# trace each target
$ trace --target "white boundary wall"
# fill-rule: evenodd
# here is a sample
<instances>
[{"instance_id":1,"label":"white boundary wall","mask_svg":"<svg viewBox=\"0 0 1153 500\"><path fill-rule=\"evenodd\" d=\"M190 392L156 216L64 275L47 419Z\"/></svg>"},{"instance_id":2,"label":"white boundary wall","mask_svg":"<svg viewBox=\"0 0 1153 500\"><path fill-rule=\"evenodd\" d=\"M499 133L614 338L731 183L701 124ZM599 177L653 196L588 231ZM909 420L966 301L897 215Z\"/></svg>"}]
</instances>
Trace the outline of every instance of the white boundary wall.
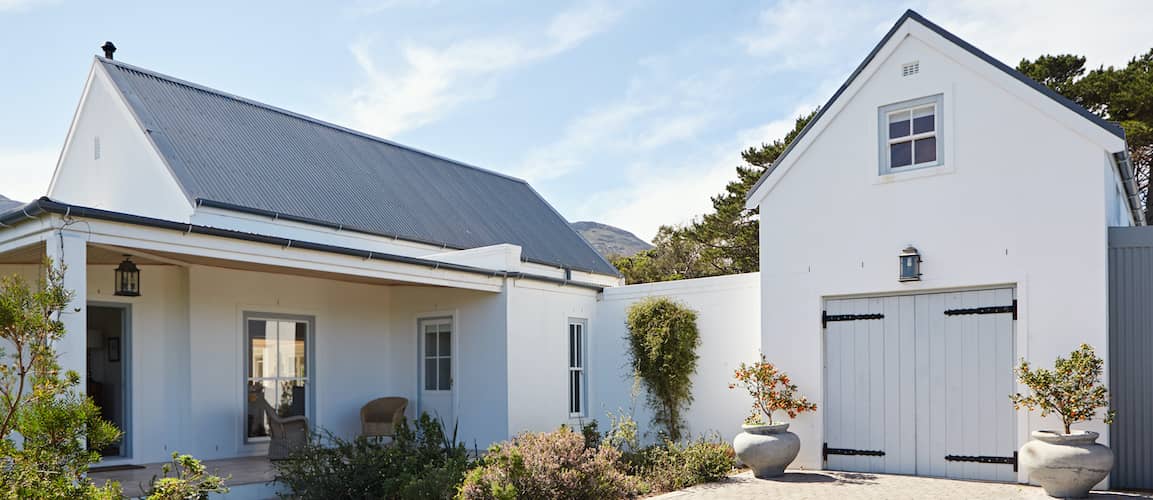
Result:
<instances>
[{"instance_id":1,"label":"white boundary wall","mask_svg":"<svg viewBox=\"0 0 1153 500\"><path fill-rule=\"evenodd\" d=\"M697 324L701 340L697 369L693 379L694 401L686 415L689 436L718 432L723 439L731 441L751 408L751 399L742 392L727 389L736 365L743 361L750 362L757 360L760 344L760 273L744 274L619 287L605 289L598 313L590 328L591 348L595 354L590 356L590 417L598 420L602 430L608 430L607 412L628 411L631 405L632 375L628 362L625 320L629 306L647 297L665 297L681 302L698 313ZM646 406L643 391L636 398L634 417L649 440L655 438L656 430L651 424L651 413Z\"/></svg>"}]
</instances>

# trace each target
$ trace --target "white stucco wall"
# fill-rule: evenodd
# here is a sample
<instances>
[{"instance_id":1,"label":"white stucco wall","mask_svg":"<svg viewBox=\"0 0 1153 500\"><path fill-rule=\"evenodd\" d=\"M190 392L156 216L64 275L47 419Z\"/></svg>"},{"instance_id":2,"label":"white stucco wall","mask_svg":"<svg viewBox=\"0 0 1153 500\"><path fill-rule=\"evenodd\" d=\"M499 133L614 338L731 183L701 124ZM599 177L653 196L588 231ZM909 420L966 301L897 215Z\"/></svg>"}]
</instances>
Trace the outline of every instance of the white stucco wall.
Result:
<instances>
[{"instance_id":1,"label":"white stucco wall","mask_svg":"<svg viewBox=\"0 0 1153 500\"><path fill-rule=\"evenodd\" d=\"M605 290L592 331L592 349L596 350L590 374L594 397L592 401L594 414L604 430L608 428L607 412L619 413L633 408L632 392L633 386L632 372L628 365L626 316L629 306L647 297L669 297L698 312L697 324L701 340L698 350L699 359L693 381L694 400L685 417L689 435L706 435L715 431L728 442L738 432L751 407L751 399L741 391L727 389L738 363L756 361L760 347L760 273L746 274L611 288ZM651 411L645 406L643 391L635 401L635 419L651 440L657 432L651 425ZM776 359L771 351L767 355Z\"/></svg>"},{"instance_id":2,"label":"white stucco wall","mask_svg":"<svg viewBox=\"0 0 1153 500\"><path fill-rule=\"evenodd\" d=\"M47 195L62 202L174 221L189 221L193 206L175 180L134 116L99 63L95 63ZM96 141L99 141L99 158L96 154Z\"/></svg>"},{"instance_id":3,"label":"white stucco wall","mask_svg":"<svg viewBox=\"0 0 1153 500\"><path fill-rule=\"evenodd\" d=\"M987 66L953 47L948 55L922 41L923 29L904 39L864 84L841 97L848 103L839 112L823 118L828 124L806 150L795 152L796 161L761 202L762 345L789 355L779 356L779 364L793 375L802 392L820 405L823 385L821 314L823 298L832 296L886 294L1010 284L1016 285L1021 314L1016 326L1016 355L1046 366L1084 341L1095 346L1102 357L1107 357L1106 256L1106 177L1100 171L1109 153L1075 128L1005 90L1013 80L976 71ZM879 106L939 93L944 95L944 167L879 178L877 114ZM821 466L822 413L802 415L792 427L801 437L803 448L794 466ZM903 284L897 281L897 254L910 243L923 254L923 281ZM1022 412L1018 415L1017 433L1022 444L1030 431L1056 424ZM901 63L920 61L920 75L901 77ZM1108 428L1097 422L1079 426L1102 433L1101 441L1108 443Z\"/></svg>"},{"instance_id":4,"label":"white stucco wall","mask_svg":"<svg viewBox=\"0 0 1153 500\"><path fill-rule=\"evenodd\" d=\"M569 364L568 323L570 318L586 320L589 327L585 338L596 338L602 334L594 325L598 309L596 291L586 289L518 280L511 282L508 291L508 402L509 406L508 431L511 436L524 431L552 431L562 424L579 427L578 418L569 418ZM600 354L589 344L586 356L594 361ZM592 393L595 387L590 387L588 392Z\"/></svg>"}]
</instances>

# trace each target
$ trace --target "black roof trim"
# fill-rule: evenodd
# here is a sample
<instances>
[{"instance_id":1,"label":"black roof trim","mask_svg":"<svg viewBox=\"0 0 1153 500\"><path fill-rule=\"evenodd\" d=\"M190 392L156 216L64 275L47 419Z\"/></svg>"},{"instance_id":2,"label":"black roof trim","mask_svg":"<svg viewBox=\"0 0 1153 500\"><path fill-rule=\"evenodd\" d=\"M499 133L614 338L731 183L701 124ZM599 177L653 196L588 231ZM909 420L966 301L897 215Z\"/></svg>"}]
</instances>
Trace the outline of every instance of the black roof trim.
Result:
<instances>
[{"instance_id":1,"label":"black roof trim","mask_svg":"<svg viewBox=\"0 0 1153 500\"><path fill-rule=\"evenodd\" d=\"M369 260L379 260L462 272L484 276L533 280L600 291L606 287L593 283L568 280L530 273L500 271L401 255L374 252L346 247L318 243L171 221L62 203L43 196L19 209L0 214L0 228L11 226L40 216L47 213L109 221L177 231L188 234L198 234L274 245L287 248L293 248L358 257Z\"/></svg>"},{"instance_id":2,"label":"black roof trim","mask_svg":"<svg viewBox=\"0 0 1153 500\"><path fill-rule=\"evenodd\" d=\"M1033 80L941 27L925 18L910 8L904 13L837 90L810 121L786 148L773 164L769 166L747 194L746 199L752 196L796 145L821 118L825 112L842 94L876 56L882 47L886 45L895 33L907 20L912 19L980 59L1080 115L1112 134L1124 140L1125 136L1124 130L1119 124L1104 119L1049 88Z\"/></svg>"}]
</instances>

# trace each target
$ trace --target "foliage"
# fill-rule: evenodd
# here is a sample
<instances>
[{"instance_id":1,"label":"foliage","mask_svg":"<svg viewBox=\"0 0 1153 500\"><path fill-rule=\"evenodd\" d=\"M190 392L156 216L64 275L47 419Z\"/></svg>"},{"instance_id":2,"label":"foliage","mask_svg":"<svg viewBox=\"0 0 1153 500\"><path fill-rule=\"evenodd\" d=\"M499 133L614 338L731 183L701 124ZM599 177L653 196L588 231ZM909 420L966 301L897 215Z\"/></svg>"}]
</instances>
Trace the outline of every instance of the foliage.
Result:
<instances>
[{"instance_id":1,"label":"foliage","mask_svg":"<svg viewBox=\"0 0 1153 500\"><path fill-rule=\"evenodd\" d=\"M602 442L626 453L630 453L639 449L639 431L637 423L630 414L621 411L618 413L608 412L608 417L610 421L610 429L606 432Z\"/></svg>"},{"instance_id":2,"label":"foliage","mask_svg":"<svg viewBox=\"0 0 1153 500\"><path fill-rule=\"evenodd\" d=\"M1015 370L1018 380L1032 392L1027 396L1019 393L1009 396L1017 409L1025 408L1031 411L1040 409L1042 417L1054 412L1062 418L1065 434L1069 434L1073 423L1091 420L1099 408L1109 408L1108 390L1102 385L1103 362L1095 353L1094 349L1088 344L1082 344L1079 349L1072 351L1068 359L1057 357L1053 370L1033 368L1024 358ZM1114 417L1114 411L1108 409L1105 413L1105 424L1111 423Z\"/></svg>"},{"instance_id":3,"label":"foliage","mask_svg":"<svg viewBox=\"0 0 1153 500\"><path fill-rule=\"evenodd\" d=\"M150 500L207 500L210 493L226 494L229 490L224 484L226 479L207 472L206 468L202 462L189 455L180 455L174 451L171 462L162 466L162 476L158 478L153 477L151 489L145 496ZM175 470L176 476L169 476Z\"/></svg>"},{"instance_id":4,"label":"foliage","mask_svg":"<svg viewBox=\"0 0 1153 500\"><path fill-rule=\"evenodd\" d=\"M7 498L120 498L119 484L111 483L98 487L87 476L88 465L101 459L98 450L118 440L121 434L112 424L100 418L99 410L91 400L77 390L81 377L74 371L61 372L54 346L66 333L61 318L74 294L63 286L64 268L45 261L45 273L34 288L18 275L0 279L0 337L11 352L0 350L0 454L5 459L0 471L0 496Z\"/></svg>"},{"instance_id":5,"label":"foliage","mask_svg":"<svg viewBox=\"0 0 1153 500\"><path fill-rule=\"evenodd\" d=\"M492 446L477 468L469 471L459 491L458 498L467 500L516 498L574 500L631 497L639 492L639 482L626 474L620 460L620 452L609 446L586 448L584 437L563 426L559 431L547 433L523 433L511 440Z\"/></svg>"},{"instance_id":6,"label":"foliage","mask_svg":"<svg viewBox=\"0 0 1153 500\"><path fill-rule=\"evenodd\" d=\"M288 493L284 498L305 499L335 499L388 498L437 499L452 498L470 464L467 450L457 440L455 427L451 436L446 434L442 423L423 413L412 428L403 420L397 427L395 440L389 443L377 438L358 437L352 440L342 439L330 433L317 436L287 459L274 463L278 473L278 481L286 486Z\"/></svg>"},{"instance_id":7,"label":"foliage","mask_svg":"<svg viewBox=\"0 0 1153 500\"><path fill-rule=\"evenodd\" d=\"M734 373L735 382L729 384L729 389L743 388L753 397L753 407L750 415L746 420L746 424L773 424L773 411L785 411L790 418L794 418L800 413L816 410L817 406L797 394L797 387L784 372L780 371L761 354L759 362L749 364L741 363Z\"/></svg>"},{"instance_id":8,"label":"foliage","mask_svg":"<svg viewBox=\"0 0 1153 500\"><path fill-rule=\"evenodd\" d=\"M745 200L754 185L816 114L815 110L808 114L797 117L793 129L782 138L747 149L740 154L746 164L736 167L737 179L728 183L724 192L712 197L713 210L683 227L662 226L653 241L654 248L640 252L631 257L618 257L611 260L630 284L685 279L759 271L759 226L758 209L745 209Z\"/></svg>"},{"instance_id":9,"label":"foliage","mask_svg":"<svg viewBox=\"0 0 1153 500\"><path fill-rule=\"evenodd\" d=\"M701 344L696 324L697 312L667 298L648 298L630 306L627 313L628 339L630 364L645 389L647 402L654 412L653 419L655 424L663 429L666 436L674 441L680 439L684 425L682 413L692 401L692 376L695 372L698 356L695 349Z\"/></svg>"},{"instance_id":10,"label":"foliage","mask_svg":"<svg viewBox=\"0 0 1153 500\"><path fill-rule=\"evenodd\" d=\"M1085 57L1073 55L1044 55L1032 61L1022 60L1017 69L1026 75L1058 92L1101 117L1118 122L1124 128L1139 190L1144 203L1146 221L1153 223L1153 207L1149 203L1149 196L1153 186L1150 182L1150 170L1153 165L1153 49L1133 59L1123 68L1103 67L1085 73Z\"/></svg>"},{"instance_id":11,"label":"foliage","mask_svg":"<svg viewBox=\"0 0 1153 500\"><path fill-rule=\"evenodd\" d=\"M581 432L586 448L596 448L600 446L602 442L602 437L599 431L599 423L594 419L589 422L581 424Z\"/></svg>"},{"instance_id":12,"label":"foliage","mask_svg":"<svg viewBox=\"0 0 1153 500\"><path fill-rule=\"evenodd\" d=\"M636 453L626 454L626 460L629 464L630 472L640 477L652 492L661 492L674 491L698 484L717 481L726 477L735 466L735 454L731 446L715 435L710 438L700 438L683 444L668 440L659 445L646 448Z\"/></svg>"}]
</instances>

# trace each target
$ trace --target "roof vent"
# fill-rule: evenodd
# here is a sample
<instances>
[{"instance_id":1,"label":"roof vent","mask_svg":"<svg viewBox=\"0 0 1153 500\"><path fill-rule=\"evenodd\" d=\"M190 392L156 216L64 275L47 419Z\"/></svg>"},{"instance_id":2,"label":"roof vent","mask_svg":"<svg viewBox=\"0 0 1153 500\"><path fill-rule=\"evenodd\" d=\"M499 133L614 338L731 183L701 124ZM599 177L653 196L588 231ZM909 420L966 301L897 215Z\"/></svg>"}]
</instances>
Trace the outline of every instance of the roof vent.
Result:
<instances>
[{"instance_id":1,"label":"roof vent","mask_svg":"<svg viewBox=\"0 0 1153 500\"><path fill-rule=\"evenodd\" d=\"M117 49L115 45L111 41L107 41L100 47L104 52L106 58L111 60L114 59L114 54Z\"/></svg>"},{"instance_id":2,"label":"roof vent","mask_svg":"<svg viewBox=\"0 0 1153 500\"><path fill-rule=\"evenodd\" d=\"M902 76L905 77L911 76L919 73L919 61L915 61L902 65Z\"/></svg>"}]
</instances>

